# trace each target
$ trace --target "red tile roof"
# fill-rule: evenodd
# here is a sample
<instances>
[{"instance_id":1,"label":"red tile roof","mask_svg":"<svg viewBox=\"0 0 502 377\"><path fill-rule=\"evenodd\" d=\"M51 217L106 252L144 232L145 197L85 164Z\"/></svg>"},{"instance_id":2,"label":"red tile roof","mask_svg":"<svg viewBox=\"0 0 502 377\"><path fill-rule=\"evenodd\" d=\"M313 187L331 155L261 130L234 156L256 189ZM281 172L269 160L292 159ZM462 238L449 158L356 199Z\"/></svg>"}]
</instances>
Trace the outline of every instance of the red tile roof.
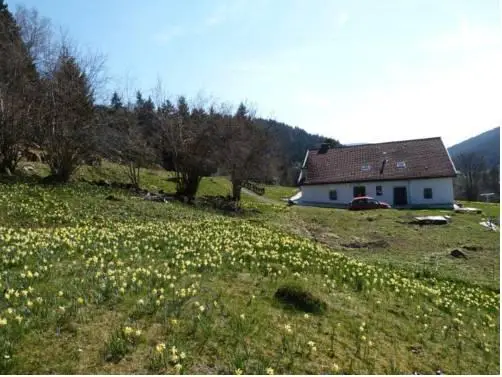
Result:
<instances>
[{"instance_id":1,"label":"red tile roof","mask_svg":"<svg viewBox=\"0 0 502 377\"><path fill-rule=\"evenodd\" d=\"M401 141L331 148L325 153L318 154L319 149L309 150L305 165L306 169L306 178L303 185L369 181L449 177L456 177L456 171L452 161L441 139L437 137L433 138ZM403 161L406 167L397 167L397 163ZM382 173L380 173L384 159L386 162ZM363 170L363 165L369 165L369 169Z\"/></svg>"}]
</instances>

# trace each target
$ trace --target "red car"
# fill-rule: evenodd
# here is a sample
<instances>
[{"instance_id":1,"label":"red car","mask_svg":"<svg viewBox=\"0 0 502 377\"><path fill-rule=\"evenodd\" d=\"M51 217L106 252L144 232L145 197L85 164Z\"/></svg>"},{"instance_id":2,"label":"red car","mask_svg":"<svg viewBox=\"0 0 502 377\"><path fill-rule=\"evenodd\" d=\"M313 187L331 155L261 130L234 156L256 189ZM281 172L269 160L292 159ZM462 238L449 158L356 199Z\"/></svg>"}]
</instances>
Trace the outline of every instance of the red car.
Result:
<instances>
[{"instance_id":1,"label":"red car","mask_svg":"<svg viewBox=\"0 0 502 377\"><path fill-rule=\"evenodd\" d=\"M349 205L348 209L351 210L360 210L381 209L389 209L392 207L387 203L378 201L371 197L363 196L365 197L358 197L353 199Z\"/></svg>"}]
</instances>

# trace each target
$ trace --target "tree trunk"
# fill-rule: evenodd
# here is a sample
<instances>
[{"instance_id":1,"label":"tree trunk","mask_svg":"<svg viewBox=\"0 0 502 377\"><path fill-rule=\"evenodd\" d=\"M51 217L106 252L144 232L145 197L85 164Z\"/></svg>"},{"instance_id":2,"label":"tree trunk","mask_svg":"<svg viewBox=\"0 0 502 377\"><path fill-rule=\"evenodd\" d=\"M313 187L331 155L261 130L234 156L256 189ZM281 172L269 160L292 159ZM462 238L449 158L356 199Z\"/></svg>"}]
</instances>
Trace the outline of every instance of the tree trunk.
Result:
<instances>
[{"instance_id":1,"label":"tree trunk","mask_svg":"<svg viewBox=\"0 0 502 377\"><path fill-rule=\"evenodd\" d=\"M0 155L4 156L3 157L0 162L0 172L7 172L14 173L18 164L20 157L20 151L15 146L2 148Z\"/></svg>"},{"instance_id":2,"label":"tree trunk","mask_svg":"<svg viewBox=\"0 0 502 377\"><path fill-rule=\"evenodd\" d=\"M0 173L4 173L10 176L15 170L17 166L17 162L18 161L5 159L0 164Z\"/></svg>"},{"instance_id":3,"label":"tree trunk","mask_svg":"<svg viewBox=\"0 0 502 377\"><path fill-rule=\"evenodd\" d=\"M130 181L132 185L133 185L135 189L139 189L140 187L140 166L135 166L134 162L130 162L129 164L127 173Z\"/></svg>"},{"instance_id":4,"label":"tree trunk","mask_svg":"<svg viewBox=\"0 0 502 377\"><path fill-rule=\"evenodd\" d=\"M176 194L180 196L186 196L191 203L195 198L200 182L201 178L198 174L192 173L186 173L184 174L180 174L179 179L177 186L177 190Z\"/></svg>"},{"instance_id":5,"label":"tree trunk","mask_svg":"<svg viewBox=\"0 0 502 377\"><path fill-rule=\"evenodd\" d=\"M238 179L232 179L232 199L237 202L240 202L241 198L241 195L242 181Z\"/></svg>"}]
</instances>

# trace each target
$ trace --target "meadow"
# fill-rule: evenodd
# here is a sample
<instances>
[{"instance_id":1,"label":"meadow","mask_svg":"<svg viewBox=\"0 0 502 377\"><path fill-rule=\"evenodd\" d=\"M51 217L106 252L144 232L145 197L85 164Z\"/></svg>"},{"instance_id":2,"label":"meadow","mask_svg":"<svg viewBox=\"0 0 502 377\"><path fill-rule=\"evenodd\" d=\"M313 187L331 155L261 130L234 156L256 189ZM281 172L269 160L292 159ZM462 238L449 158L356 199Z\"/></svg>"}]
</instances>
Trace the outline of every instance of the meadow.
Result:
<instances>
[{"instance_id":1,"label":"meadow","mask_svg":"<svg viewBox=\"0 0 502 377\"><path fill-rule=\"evenodd\" d=\"M235 217L178 203L151 203L124 191L75 182L64 187L12 182L0 184L0 330L0 373L68 373L271 374L371 374L392 373L499 374L499 233L484 231L478 224L481 215L456 215L448 226L419 228L398 222L415 212L393 211L351 213L347 211L270 205L245 195L242 206L249 211ZM202 181L201 195L224 194L229 187L223 178L207 178ZM161 172L145 171L144 183L147 187L168 190L171 184ZM471 246L467 261L447 257L449 246ZM106 178L115 171L113 166L78 172L93 179ZM383 249L367 246L356 249L347 246L347 242L364 242L378 239L388 242ZM498 217L499 205L485 205L482 210ZM271 198L279 198L290 189L277 189ZM112 193L118 200L105 199Z\"/></svg>"}]
</instances>

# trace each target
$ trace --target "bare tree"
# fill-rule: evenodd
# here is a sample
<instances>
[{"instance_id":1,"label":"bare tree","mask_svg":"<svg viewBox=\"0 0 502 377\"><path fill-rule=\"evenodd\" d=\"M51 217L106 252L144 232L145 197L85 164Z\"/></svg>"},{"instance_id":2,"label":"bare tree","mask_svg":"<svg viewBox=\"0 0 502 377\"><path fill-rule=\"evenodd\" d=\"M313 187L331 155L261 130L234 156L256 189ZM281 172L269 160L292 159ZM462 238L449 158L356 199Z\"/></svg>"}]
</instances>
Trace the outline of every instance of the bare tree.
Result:
<instances>
[{"instance_id":1,"label":"bare tree","mask_svg":"<svg viewBox=\"0 0 502 377\"><path fill-rule=\"evenodd\" d=\"M55 51L54 50L55 46L53 42L54 34L52 24L49 18L40 16L39 12L34 8L28 9L23 5L19 5L16 10L15 16L16 22L19 27L21 37L32 58L35 65L40 72L47 72L50 68Z\"/></svg>"},{"instance_id":2,"label":"bare tree","mask_svg":"<svg viewBox=\"0 0 502 377\"><path fill-rule=\"evenodd\" d=\"M467 200L473 201L478 199L481 182L485 168L485 164L483 156L481 156L475 153L469 153L467 154L462 154L456 159L455 164L461 173L460 182L459 181L461 189Z\"/></svg>"},{"instance_id":3,"label":"bare tree","mask_svg":"<svg viewBox=\"0 0 502 377\"><path fill-rule=\"evenodd\" d=\"M218 153L220 165L230 174L230 178L232 185L232 196L235 201L240 201L242 185L249 180L262 181L271 175L275 162L275 157L273 153L273 143L268 132L264 129L257 126L254 121L254 115L241 103L234 116L225 115L221 117L221 124L219 131L221 136L219 139Z\"/></svg>"},{"instance_id":4,"label":"bare tree","mask_svg":"<svg viewBox=\"0 0 502 377\"><path fill-rule=\"evenodd\" d=\"M141 168L147 167L154 162L156 156L155 151L149 143L144 133L139 124L135 113L122 106L116 105L122 101L114 95L114 105L108 111L103 113L98 130L98 139L100 155L117 162L122 165L131 184L136 188L140 188L140 174Z\"/></svg>"},{"instance_id":5,"label":"bare tree","mask_svg":"<svg viewBox=\"0 0 502 377\"><path fill-rule=\"evenodd\" d=\"M175 171L177 183L176 191L178 195L186 196L190 201L194 199L203 176L209 175L216 170L216 161L214 153L215 144L214 139L217 124L211 116L201 107L197 107L190 110L185 98L179 97L176 109L169 103L161 107L159 114L159 124L162 134L160 147L162 164L165 169Z\"/></svg>"}]
</instances>

